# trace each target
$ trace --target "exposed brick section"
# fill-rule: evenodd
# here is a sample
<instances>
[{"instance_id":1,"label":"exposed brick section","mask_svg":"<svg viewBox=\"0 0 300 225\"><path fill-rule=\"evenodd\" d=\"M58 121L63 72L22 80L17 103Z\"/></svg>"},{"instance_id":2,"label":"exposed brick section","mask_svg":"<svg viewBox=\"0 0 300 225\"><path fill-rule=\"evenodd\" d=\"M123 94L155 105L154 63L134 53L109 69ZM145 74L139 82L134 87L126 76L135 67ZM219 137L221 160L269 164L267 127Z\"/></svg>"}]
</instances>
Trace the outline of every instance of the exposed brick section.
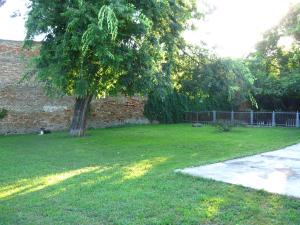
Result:
<instances>
[{"instance_id":1,"label":"exposed brick section","mask_svg":"<svg viewBox=\"0 0 300 225\"><path fill-rule=\"evenodd\" d=\"M70 97L66 97L59 99L48 98L43 92L42 88L36 85L32 84L19 83L25 69L24 60L30 56L38 53L38 51L32 52L26 52L22 51L22 43L13 41L0 40L0 108L4 108L8 110L8 115L4 119L0 120L0 134L5 134L26 133L37 132L42 126L54 130L63 130L68 129L73 111L74 102L74 98ZM96 128L122 124L125 123L147 123L147 120L143 117L144 99L137 97L111 97L98 100L93 100L88 125L90 127Z\"/></svg>"}]
</instances>

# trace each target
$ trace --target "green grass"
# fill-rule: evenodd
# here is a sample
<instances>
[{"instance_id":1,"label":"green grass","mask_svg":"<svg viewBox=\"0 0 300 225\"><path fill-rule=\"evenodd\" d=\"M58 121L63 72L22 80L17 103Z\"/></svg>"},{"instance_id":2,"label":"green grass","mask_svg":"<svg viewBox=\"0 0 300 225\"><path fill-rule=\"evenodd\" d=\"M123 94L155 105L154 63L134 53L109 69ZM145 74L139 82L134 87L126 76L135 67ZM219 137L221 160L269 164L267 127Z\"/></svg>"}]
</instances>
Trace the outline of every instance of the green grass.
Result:
<instances>
[{"instance_id":1,"label":"green grass","mask_svg":"<svg viewBox=\"0 0 300 225\"><path fill-rule=\"evenodd\" d=\"M186 176L174 173L175 169L204 164L281 148L285 146L300 142L300 130L284 128L236 128L232 132L222 133L211 127L193 128L189 125L153 125L104 129L89 131L87 138L70 138L67 133L56 133L44 136L30 135L0 137L0 224L134 224L265 224L300 224L300 204L299 200L214 181Z\"/></svg>"}]
</instances>

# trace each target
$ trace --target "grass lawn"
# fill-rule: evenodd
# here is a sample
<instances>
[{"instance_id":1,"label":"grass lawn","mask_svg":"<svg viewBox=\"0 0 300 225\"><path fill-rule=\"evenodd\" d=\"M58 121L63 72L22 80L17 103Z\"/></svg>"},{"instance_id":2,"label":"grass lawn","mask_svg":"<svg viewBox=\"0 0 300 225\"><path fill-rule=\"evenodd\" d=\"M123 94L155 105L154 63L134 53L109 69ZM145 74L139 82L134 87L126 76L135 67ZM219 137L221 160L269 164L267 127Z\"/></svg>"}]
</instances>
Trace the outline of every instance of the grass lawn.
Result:
<instances>
[{"instance_id":1,"label":"grass lawn","mask_svg":"<svg viewBox=\"0 0 300 225\"><path fill-rule=\"evenodd\" d=\"M173 173L175 169L214 162L276 149L300 142L300 130L285 128L237 128L229 133L221 133L211 127L193 128L189 125L150 125L93 130L88 132L88 136L83 138L70 138L67 133L56 133L44 136L30 135L0 137L0 224L108 224L256 224L300 224L300 200L212 181Z\"/></svg>"}]
</instances>

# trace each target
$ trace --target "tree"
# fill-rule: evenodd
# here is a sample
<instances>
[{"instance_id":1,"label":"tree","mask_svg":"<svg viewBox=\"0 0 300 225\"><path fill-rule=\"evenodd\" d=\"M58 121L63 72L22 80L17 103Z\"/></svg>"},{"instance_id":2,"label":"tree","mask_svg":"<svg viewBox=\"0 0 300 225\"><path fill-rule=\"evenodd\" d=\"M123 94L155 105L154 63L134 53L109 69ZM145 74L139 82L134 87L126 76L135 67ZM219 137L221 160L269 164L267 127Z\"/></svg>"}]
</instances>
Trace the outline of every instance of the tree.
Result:
<instances>
[{"instance_id":1,"label":"tree","mask_svg":"<svg viewBox=\"0 0 300 225\"><path fill-rule=\"evenodd\" d=\"M276 109L281 110L298 110L300 102L300 93L299 82L300 66L299 62L300 58L300 32L299 28L300 4L297 4L291 7L287 15L283 18L279 24L265 33L262 41L257 44L255 52L248 57L248 64L251 71L256 77L255 88L256 86L256 97L261 108L272 110ZM281 40L288 37L294 41L288 49L280 44Z\"/></svg>"},{"instance_id":2,"label":"tree","mask_svg":"<svg viewBox=\"0 0 300 225\"><path fill-rule=\"evenodd\" d=\"M300 13L300 3L296 3L298 4L293 5L290 9L286 16L285 16L277 27L278 31L283 35L290 35L294 37L299 43L300 39L300 23L299 19Z\"/></svg>"},{"instance_id":3,"label":"tree","mask_svg":"<svg viewBox=\"0 0 300 225\"><path fill-rule=\"evenodd\" d=\"M72 136L83 136L85 131L88 108L93 97L100 97L115 93L131 94L136 93L144 93L159 81L158 76L166 77L172 72L173 57L178 50L179 43L183 43L181 32L188 28L187 21L194 17L200 16L196 9L195 1L173 0L158 1L154 0L136 0L128 1L122 0L118 1L112 0L56 0L52 1L44 0L30 0L30 9L26 23L27 32L25 45L30 47L36 35L44 34L46 38L41 42L40 53L34 60L36 78L43 83L48 93L58 93L75 96L76 100L70 132Z\"/></svg>"},{"instance_id":4,"label":"tree","mask_svg":"<svg viewBox=\"0 0 300 225\"><path fill-rule=\"evenodd\" d=\"M191 99L195 99L195 107L207 110L219 109L228 110L235 109L247 100L255 104L255 101L252 95L253 89L254 77L248 68L245 62L241 60L226 59L217 57L204 49L198 48L190 48L181 58L181 62L178 67L177 74L175 78L176 86L178 91L187 95Z\"/></svg>"}]
</instances>

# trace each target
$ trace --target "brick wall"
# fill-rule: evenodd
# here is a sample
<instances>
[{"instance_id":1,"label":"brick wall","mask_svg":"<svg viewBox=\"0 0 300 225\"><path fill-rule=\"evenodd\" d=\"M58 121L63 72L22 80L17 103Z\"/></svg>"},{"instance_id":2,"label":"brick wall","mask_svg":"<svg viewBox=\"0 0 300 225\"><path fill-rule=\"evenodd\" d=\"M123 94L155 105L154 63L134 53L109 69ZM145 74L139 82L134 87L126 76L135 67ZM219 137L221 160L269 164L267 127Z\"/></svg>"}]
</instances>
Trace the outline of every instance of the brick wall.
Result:
<instances>
[{"instance_id":1,"label":"brick wall","mask_svg":"<svg viewBox=\"0 0 300 225\"><path fill-rule=\"evenodd\" d=\"M32 83L20 83L20 80L25 70L24 63L24 59L30 55L37 53L27 52L21 52L22 42L0 40L0 108L8 109L8 115L4 119L0 120L0 134L29 133L38 131L42 126L54 130L63 130L68 129L72 114L74 102L74 98L68 97L57 99L50 98L45 95L41 87ZM144 100L139 97L111 97L92 101L90 117L88 123L89 127L97 128L128 123L146 123L148 122L143 115Z\"/></svg>"}]
</instances>

